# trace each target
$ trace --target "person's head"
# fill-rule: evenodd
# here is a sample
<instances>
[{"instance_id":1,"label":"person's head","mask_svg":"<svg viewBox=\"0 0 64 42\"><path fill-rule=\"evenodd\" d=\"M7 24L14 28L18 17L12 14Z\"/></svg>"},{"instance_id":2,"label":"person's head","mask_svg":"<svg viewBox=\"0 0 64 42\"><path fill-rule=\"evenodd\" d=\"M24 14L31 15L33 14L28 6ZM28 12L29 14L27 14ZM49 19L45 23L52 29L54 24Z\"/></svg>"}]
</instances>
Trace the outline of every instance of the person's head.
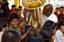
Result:
<instances>
[{"instance_id":1,"label":"person's head","mask_svg":"<svg viewBox=\"0 0 64 42\"><path fill-rule=\"evenodd\" d=\"M22 10L21 9L17 9L17 11L16 11L18 16L21 16L21 12Z\"/></svg>"},{"instance_id":2,"label":"person's head","mask_svg":"<svg viewBox=\"0 0 64 42\"><path fill-rule=\"evenodd\" d=\"M4 32L2 36L2 40L1 38L2 41L0 42L19 42L20 38L19 39L19 34L18 33L14 31L9 30L5 32Z\"/></svg>"},{"instance_id":3,"label":"person's head","mask_svg":"<svg viewBox=\"0 0 64 42\"><path fill-rule=\"evenodd\" d=\"M63 20L64 18L64 6L61 6L60 9L60 13L58 17L59 20Z\"/></svg>"},{"instance_id":4,"label":"person's head","mask_svg":"<svg viewBox=\"0 0 64 42\"><path fill-rule=\"evenodd\" d=\"M48 4L44 6L43 10L43 14L47 16L48 16L52 13L53 9L53 6L50 4Z\"/></svg>"},{"instance_id":5,"label":"person's head","mask_svg":"<svg viewBox=\"0 0 64 42\"><path fill-rule=\"evenodd\" d=\"M51 30L52 31L51 34L54 35L55 35L55 33L57 29L58 24L56 23L54 23Z\"/></svg>"},{"instance_id":6,"label":"person's head","mask_svg":"<svg viewBox=\"0 0 64 42\"><path fill-rule=\"evenodd\" d=\"M17 9L17 15L20 16L21 14L20 15L20 11L21 10Z\"/></svg>"},{"instance_id":7,"label":"person's head","mask_svg":"<svg viewBox=\"0 0 64 42\"><path fill-rule=\"evenodd\" d=\"M59 7L62 9L64 9L64 6Z\"/></svg>"},{"instance_id":8,"label":"person's head","mask_svg":"<svg viewBox=\"0 0 64 42\"><path fill-rule=\"evenodd\" d=\"M15 10L16 9L16 5L12 5L12 9Z\"/></svg>"},{"instance_id":9,"label":"person's head","mask_svg":"<svg viewBox=\"0 0 64 42\"><path fill-rule=\"evenodd\" d=\"M61 10L61 14L64 14L64 6L62 6L60 8Z\"/></svg>"},{"instance_id":10,"label":"person's head","mask_svg":"<svg viewBox=\"0 0 64 42\"><path fill-rule=\"evenodd\" d=\"M60 12L60 7L56 7L54 14L58 16L59 16L59 15L61 11Z\"/></svg>"},{"instance_id":11,"label":"person's head","mask_svg":"<svg viewBox=\"0 0 64 42\"><path fill-rule=\"evenodd\" d=\"M17 28L19 24L19 20L18 22L19 16L16 14L12 14L9 16L9 20L10 26L11 26L15 28Z\"/></svg>"},{"instance_id":12,"label":"person's head","mask_svg":"<svg viewBox=\"0 0 64 42\"><path fill-rule=\"evenodd\" d=\"M60 21L59 24L58 29L60 29L64 34L64 21Z\"/></svg>"},{"instance_id":13,"label":"person's head","mask_svg":"<svg viewBox=\"0 0 64 42\"><path fill-rule=\"evenodd\" d=\"M22 11L22 6L17 7Z\"/></svg>"},{"instance_id":14,"label":"person's head","mask_svg":"<svg viewBox=\"0 0 64 42\"><path fill-rule=\"evenodd\" d=\"M22 8L22 6L19 6L17 10L17 14L20 16L21 16Z\"/></svg>"}]
</instances>

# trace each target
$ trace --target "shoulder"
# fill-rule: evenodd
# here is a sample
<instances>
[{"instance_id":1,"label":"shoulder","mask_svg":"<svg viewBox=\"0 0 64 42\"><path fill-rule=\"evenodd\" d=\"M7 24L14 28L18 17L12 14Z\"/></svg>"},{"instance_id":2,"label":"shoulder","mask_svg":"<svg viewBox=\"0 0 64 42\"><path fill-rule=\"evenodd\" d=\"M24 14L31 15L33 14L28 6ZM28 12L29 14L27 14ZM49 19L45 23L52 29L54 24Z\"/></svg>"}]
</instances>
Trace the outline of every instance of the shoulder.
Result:
<instances>
[{"instance_id":1,"label":"shoulder","mask_svg":"<svg viewBox=\"0 0 64 42\"><path fill-rule=\"evenodd\" d=\"M61 30L58 30L57 29L56 34L61 34L62 33Z\"/></svg>"},{"instance_id":2,"label":"shoulder","mask_svg":"<svg viewBox=\"0 0 64 42\"><path fill-rule=\"evenodd\" d=\"M53 12L49 17L48 19L55 22L56 24L58 22L58 18L57 17Z\"/></svg>"},{"instance_id":3,"label":"shoulder","mask_svg":"<svg viewBox=\"0 0 64 42\"><path fill-rule=\"evenodd\" d=\"M61 30L57 30L55 35L56 37L60 37L64 35L62 33Z\"/></svg>"}]
</instances>

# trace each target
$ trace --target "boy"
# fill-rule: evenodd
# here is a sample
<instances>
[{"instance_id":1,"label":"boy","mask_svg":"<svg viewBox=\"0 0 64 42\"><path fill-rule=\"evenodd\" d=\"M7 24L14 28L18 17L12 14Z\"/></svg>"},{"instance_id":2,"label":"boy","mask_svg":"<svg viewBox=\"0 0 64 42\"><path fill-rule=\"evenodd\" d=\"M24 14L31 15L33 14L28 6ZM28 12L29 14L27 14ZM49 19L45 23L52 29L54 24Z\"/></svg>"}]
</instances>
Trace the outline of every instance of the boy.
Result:
<instances>
[{"instance_id":1,"label":"boy","mask_svg":"<svg viewBox=\"0 0 64 42\"><path fill-rule=\"evenodd\" d=\"M19 23L18 19L19 21L19 16L15 14L11 14L9 17L9 30L16 31L19 35L20 37L21 35L20 39L23 40L28 34L28 32L26 32L26 33L22 35L22 34L19 28Z\"/></svg>"}]
</instances>

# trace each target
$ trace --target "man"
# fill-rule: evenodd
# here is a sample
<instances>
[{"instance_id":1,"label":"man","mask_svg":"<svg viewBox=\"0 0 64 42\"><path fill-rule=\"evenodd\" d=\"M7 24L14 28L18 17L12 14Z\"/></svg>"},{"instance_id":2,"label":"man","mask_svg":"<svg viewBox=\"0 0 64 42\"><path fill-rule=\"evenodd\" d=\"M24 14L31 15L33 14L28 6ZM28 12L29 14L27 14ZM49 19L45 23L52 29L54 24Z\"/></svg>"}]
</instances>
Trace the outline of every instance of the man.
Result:
<instances>
[{"instance_id":1,"label":"man","mask_svg":"<svg viewBox=\"0 0 64 42\"><path fill-rule=\"evenodd\" d=\"M50 20L56 22L57 21L57 17L52 13L53 11L53 6L50 4L46 4L48 5L45 5L42 12L44 13L41 15L41 29L43 27L44 23L48 20Z\"/></svg>"},{"instance_id":2,"label":"man","mask_svg":"<svg viewBox=\"0 0 64 42\"><path fill-rule=\"evenodd\" d=\"M41 15L41 25L40 23L41 26L40 33L42 36L43 37L44 37L44 41L46 42L50 42L49 41L51 35L51 31L50 33L53 23L57 20L53 20L56 19L55 15L51 12L53 12L53 8L51 4L46 4L48 5L45 5L42 12L44 13ZM49 21L48 23L46 22ZM46 35L44 35L44 34L45 34Z\"/></svg>"}]
</instances>

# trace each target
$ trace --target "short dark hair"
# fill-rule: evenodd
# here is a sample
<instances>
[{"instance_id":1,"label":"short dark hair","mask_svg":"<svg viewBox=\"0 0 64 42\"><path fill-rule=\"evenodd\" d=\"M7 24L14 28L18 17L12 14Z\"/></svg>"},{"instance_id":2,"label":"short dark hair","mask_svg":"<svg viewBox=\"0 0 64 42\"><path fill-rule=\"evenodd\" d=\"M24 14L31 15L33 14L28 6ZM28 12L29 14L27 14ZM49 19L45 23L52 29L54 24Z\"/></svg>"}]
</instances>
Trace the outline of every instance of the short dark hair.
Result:
<instances>
[{"instance_id":1,"label":"short dark hair","mask_svg":"<svg viewBox=\"0 0 64 42\"><path fill-rule=\"evenodd\" d=\"M60 7L56 7L56 9L60 9Z\"/></svg>"},{"instance_id":2,"label":"short dark hair","mask_svg":"<svg viewBox=\"0 0 64 42\"><path fill-rule=\"evenodd\" d=\"M59 7L62 8L64 9L64 6Z\"/></svg>"},{"instance_id":3,"label":"short dark hair","mask_svg":"<svg viewBox=\"0 0 64 42\"><path fill-rule=\"evenodd\" d=\"M64 20L60 20L58 23L58 29L62 29L60 28L63 24L64 27Z\"/></svg>"},{"instance_id":4,"label":"short dark hair","mask_svg":"<svg viewBox=\"0 0 64 42\"><path fill-rule=\"evenodd\" d=\"M50 7L52 11L53 10L53 6L50 4L48 4L43 7L45 8L49 6L49 9Z\"/></svg>"},{"instance_id":5,"label":"short dark hair","mask_svg":"<svg viewBox=\"0 0 64 42\"><path fill-rule=\"evenodd\" d=\"M10 23L13 19L19 19L19 16L16 14L11 14L8 19Z\"/></svg>"},{"instance_id":6,"label":"short dark hair","mask_svg":"<svg viewBox=\"0 0 64 42\"><path fill-rule=\"evenodd\" d=\"M22 8L22 6L19 6L19 8Z\"/></svg>"},{"instance_id":7,"label":"short dark hair","mask_svg":"<svg viewBox=\"0 0 64 42\"><path fill-rule=\"evenodd\" d=\"M58 26L64 25L64 20L60 20L58 24Z\"/></svg>"},{"instance_id":8,"label":"short dark hair","mask_svg":"<svg viewBox=\"0 0 64 42\"><path fill-rule=\"evenodd\" d=\"M19 42L19 34L15 31L9 30L5 32L4 32L1 40L3 41L1 42Z\"/></svg>"},{"instance_id":9,"label":"short dark hair","mask_svg":"<svg viewBox=\"0 0 64 42\"><path fill-rule=\"evenodd\" d=\"M12 9L14 7L16 7L16 5L12 5Z\"/></svg>"}]
</instances>

